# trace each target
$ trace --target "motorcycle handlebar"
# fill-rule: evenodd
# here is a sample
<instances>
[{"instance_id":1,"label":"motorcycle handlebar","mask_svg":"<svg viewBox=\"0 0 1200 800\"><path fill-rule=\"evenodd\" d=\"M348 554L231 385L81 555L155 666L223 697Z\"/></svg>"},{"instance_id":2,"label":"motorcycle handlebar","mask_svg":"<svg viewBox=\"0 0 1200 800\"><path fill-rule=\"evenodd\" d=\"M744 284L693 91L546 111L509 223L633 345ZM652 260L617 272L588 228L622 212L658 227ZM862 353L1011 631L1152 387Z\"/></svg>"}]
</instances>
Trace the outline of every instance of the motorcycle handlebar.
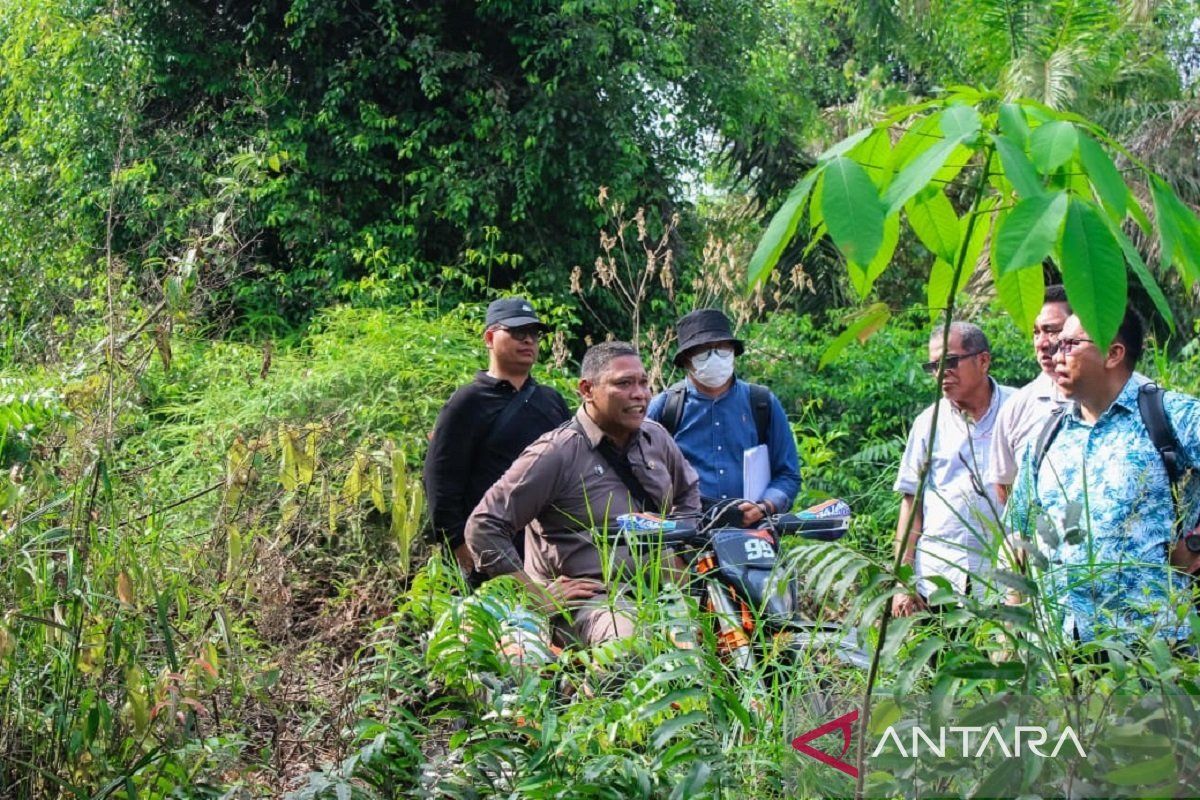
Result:
<instances>
[{"instance_id":1,"label":"motorcycle handlebar","mask_svg":"<svg viewBox=\"0 0 1200 800\"><path fill-rule=\"evenodd\" d=\"M803 538L825 541L833 541L842 537L848 529L849 518L845 517L813 518L789 513L770 516L771 525L779 535L799 535Z\"/></svg>"},{"instance_id":2,"label":"motorcycle handlebar","mask_svg":"<svg viewBox=\"0 0 1200 800\"><path fill-rule=\"evenodd\" d=\"M822 518L786 513L767 516L759 527L771 530L780 536L799 535L803 538L824 541L833 541L841 538L849 528L849 518L840 516ZM618 529L613 532L618 536L636 539L660 541L663 545L682 544L696 544L707 540L718 530L736 527L721 525L704 527L676 520L668 530L651 526L643 529L623 530Z\"/></svg>"}]
</instances>

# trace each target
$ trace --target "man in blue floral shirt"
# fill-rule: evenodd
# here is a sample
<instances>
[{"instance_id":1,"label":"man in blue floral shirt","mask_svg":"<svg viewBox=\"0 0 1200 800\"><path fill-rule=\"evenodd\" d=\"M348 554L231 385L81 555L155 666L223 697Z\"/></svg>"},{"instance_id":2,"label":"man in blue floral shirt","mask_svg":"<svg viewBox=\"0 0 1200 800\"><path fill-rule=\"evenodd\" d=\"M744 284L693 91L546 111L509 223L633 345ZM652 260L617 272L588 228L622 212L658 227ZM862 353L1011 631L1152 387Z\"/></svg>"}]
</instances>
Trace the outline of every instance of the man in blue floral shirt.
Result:
<instances>
[{"instance_id":1,"label":"man in blue floral shirt","mask_svg":"<svg viewBox=\"0 0 1200 800\"><path fill-rule=\"evenodd\" d=\"M1042 585L1048 610L1062 619L1065 633L1085 642L1095 639L1105 626L1128 632L1141 631L1174 641L1186 638L1189 629L1181 612L1190 606L1191 583L1186 573L1200 566L1194 555L1176 561L1183 571L1170 567L1170 552L1187 554L1187 547L1177 546L1176 514L1180 514L1184 536L1194 527L1200 505L1200 481L1183 479L1178 510L1161 456L1150 439L1138 408L1139 379L1133 372L1143 349L1143 325L1135 312L1128 311L1112 344L1102 352L1074 314L1066 320L1059 339L1054 378L1070 405L1038 465L1036 440L1026 448L1015 490L1009 504L1014 529L1031 539L1036 531L1039 547L1048 559ZM1165 409L1180 446L1181 467L1187 469L1200 464L1200 400L1170 391L1165 394Z\"/></svg>"}]
</instances>

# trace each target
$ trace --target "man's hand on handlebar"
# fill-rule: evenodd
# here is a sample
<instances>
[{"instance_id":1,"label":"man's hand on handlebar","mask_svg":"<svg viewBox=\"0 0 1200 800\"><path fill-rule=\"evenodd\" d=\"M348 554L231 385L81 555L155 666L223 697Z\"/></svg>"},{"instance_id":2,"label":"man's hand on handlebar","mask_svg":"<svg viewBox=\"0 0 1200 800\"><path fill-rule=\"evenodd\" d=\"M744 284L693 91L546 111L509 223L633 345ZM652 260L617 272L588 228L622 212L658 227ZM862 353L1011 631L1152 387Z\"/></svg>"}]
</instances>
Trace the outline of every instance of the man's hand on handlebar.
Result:
<instances>
[{"instance_id":1,"label":"man's hand on handlebar","mask_svg":"<svg viewBox=\"0 0 1200 800\"><path fill-rule=\"evenodd\" d=\"M894 617L905 617L910 616L919 611L925 610L927 607L925 602L919 594L903 594L893 596L892 603L892 612Z\"/></svg>"},{"instance_id":2,"label":"man's hand on handlebar","mask_svg":"<svg viewBox=\"0 0 1200 800\"><path fill-rule=\"evenodd\" d=\"M766 510L763 504L746 501L740 504L738 508L742 513L742 523L744 527L748 528L756 524L766 516Z\"/></svg>"}]
</instances>

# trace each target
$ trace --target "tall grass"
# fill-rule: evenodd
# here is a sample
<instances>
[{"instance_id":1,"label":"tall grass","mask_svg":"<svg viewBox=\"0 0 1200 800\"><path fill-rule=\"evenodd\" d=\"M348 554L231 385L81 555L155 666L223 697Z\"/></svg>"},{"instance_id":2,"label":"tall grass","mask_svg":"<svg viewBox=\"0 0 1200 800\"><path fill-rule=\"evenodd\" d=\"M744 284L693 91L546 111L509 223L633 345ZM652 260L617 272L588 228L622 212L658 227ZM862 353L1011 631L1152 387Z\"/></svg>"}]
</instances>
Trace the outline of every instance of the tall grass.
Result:
<instances>
[{"instance_id":1,"label":"tall grass","mask_svg":"<svg viewBox=\"0 0 1200 800\"><path fill-rule=\"evenodd\" d=\"M339 309L328 311L300 343L265 354L262 347L174 338L171 364L139 357L137 339L115 383L111 447L99 447L109 423L105 381L94 373L25 375L13 395L36 397L46 410L18 449L4 449L0 482L0 794L17 798L82 797L356 796L783 797L852 793L851 781L795 754L787 743L862 689L865 676L818 650L799 654L767 646L753 675L742 674L718 657L710 618L687 595L661 583L652 553L633 577L638 639L523 667L499 656L501 643L528 619L509 615L522 599L513 585L495 581L467 600L456 570L415 541L421 507L416 478L425 436L445 396L482 364L477 319ZM809 321L778 317L753 338L749 367L796 411L809 490L848 495L861 514L850 537L838 544L788 543L783 565L804 580L803 606L811 616L870 632L897 583L884 553L893 530L891 481L896 437L925 398L892 390L905 380L925 331L895 328L820 374L804 369L818 335ZM958 699L1018 691L1198 691L1195 663L1148 641L1079 646L1056 638L1046 608L968 601L935 626L896 621L882 656L881 690L893 698L922 692ZM1012 572L995 583L1019 583L1035 596L1039 577ZM676 632L700 631L699 648L679 649ZM1024 341L998 333L1012 359L1017 364ZM1195 362L1173 364L1178 380L1200 373ZM1117 654L1107 666L1088 655L1100 647ZM549 380L568 390L568 378L550 372Z\"/></svg>"}]
</instances>

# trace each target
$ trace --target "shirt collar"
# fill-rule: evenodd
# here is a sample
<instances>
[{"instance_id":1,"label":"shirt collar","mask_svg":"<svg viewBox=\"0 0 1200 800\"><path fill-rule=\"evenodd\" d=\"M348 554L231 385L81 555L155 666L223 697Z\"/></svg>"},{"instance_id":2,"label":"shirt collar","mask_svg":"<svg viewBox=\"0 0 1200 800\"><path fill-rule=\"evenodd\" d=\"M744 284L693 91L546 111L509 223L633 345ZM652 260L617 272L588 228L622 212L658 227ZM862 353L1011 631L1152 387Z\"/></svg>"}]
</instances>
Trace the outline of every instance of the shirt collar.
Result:
<instances>
[{"instance_id":1,"label":"shirt collar","mask_svg":"<svg viewBox=\"0 0 1200 800\"><path fill-rule=\"evenodd\" d=\"M1129 412L1138 412L1138 397L1140 386L1143 381L1136 380L1135 376L1131 375L1111 405L1105 412L1105 415L1115 407L1119 407Z\"/></svg>"},{"instance_id":2,"label":"shirt collar","mask_svg":"<svg viewBox=\"0 0 1200 800\"><path fill-rule=\"evenodd\" d=\"M1127 413L1140 413L1138 407L1138 395L1141 385L1148 380L1134 372L1127 381L1112 403L1100 416L1097 423L1113 414L1115 409L1119 409ZM1071 402L1071 417L1078 421L1082 421L1079 402Z\"/></svg>"},{"instance_id":3,"label":"shirt collar","mask_svg":"<svg viewBox=\"0 0 1200 800\"><path fill-rule=\"evenodd\" d=\"M1038 398L1059 401L1063 400L1055 380L1044 372L1040 372L1038 376L1033 382L1034 390Z\"/></svg>"},{"instance_id":4,"label":"shirt collar","mask_svg":"<svg viewBox=\"0 0 1200 800\"><path fill-rule=\"evenodd\" d=\"M971 424L978 425L995 414L1001 402L1001 396L999 384L989 374L988 379L991 393L989 405L987 410L981 419L971 421ZM949 406L953 414L967 422L966 414L953 403L946 399L947 406Z\"/></svg>"},{"instance_id":5,"label":"shirt collar","mask_svg":"<svg viewBox=\"0 0 1200 800\"><path fill-rule=\"evenodd\" d=\"M584 434L590 449L594 450L605 437L605 433L601 430L586 412L585 405L581 403L576 413L576 420L579 424ZM637 432L637 436L648 437L649 435L644 426Z\"/></svg>"},{"instance_id":6,"label":"shirt collar","mask_svg":"<svg viewBox=\"0 0 1200 800\"><path fill-rule=\"evenodd\" d=\"M515 391L516 387L508 380L491 376L486 370L478 370L475 377L475 381L480 384L490 388L495 388L501 386L507 386ZM525 379L535 386L536 382L531 374Z\"/></svg>"},{"instance_id":7,"label":"shirt collar","mask_svg":"<svg viewBox=\"0 0 1200 800\"><path fill-rule=\"evenodd\" d=\"M714 397L701 392L697 387L691 376L687 375L685 379L686 393L691 396L715 402L727 396L736 389L740 381L735 372L731 385L723 392Z\"/></svg>"}]
</instances>

